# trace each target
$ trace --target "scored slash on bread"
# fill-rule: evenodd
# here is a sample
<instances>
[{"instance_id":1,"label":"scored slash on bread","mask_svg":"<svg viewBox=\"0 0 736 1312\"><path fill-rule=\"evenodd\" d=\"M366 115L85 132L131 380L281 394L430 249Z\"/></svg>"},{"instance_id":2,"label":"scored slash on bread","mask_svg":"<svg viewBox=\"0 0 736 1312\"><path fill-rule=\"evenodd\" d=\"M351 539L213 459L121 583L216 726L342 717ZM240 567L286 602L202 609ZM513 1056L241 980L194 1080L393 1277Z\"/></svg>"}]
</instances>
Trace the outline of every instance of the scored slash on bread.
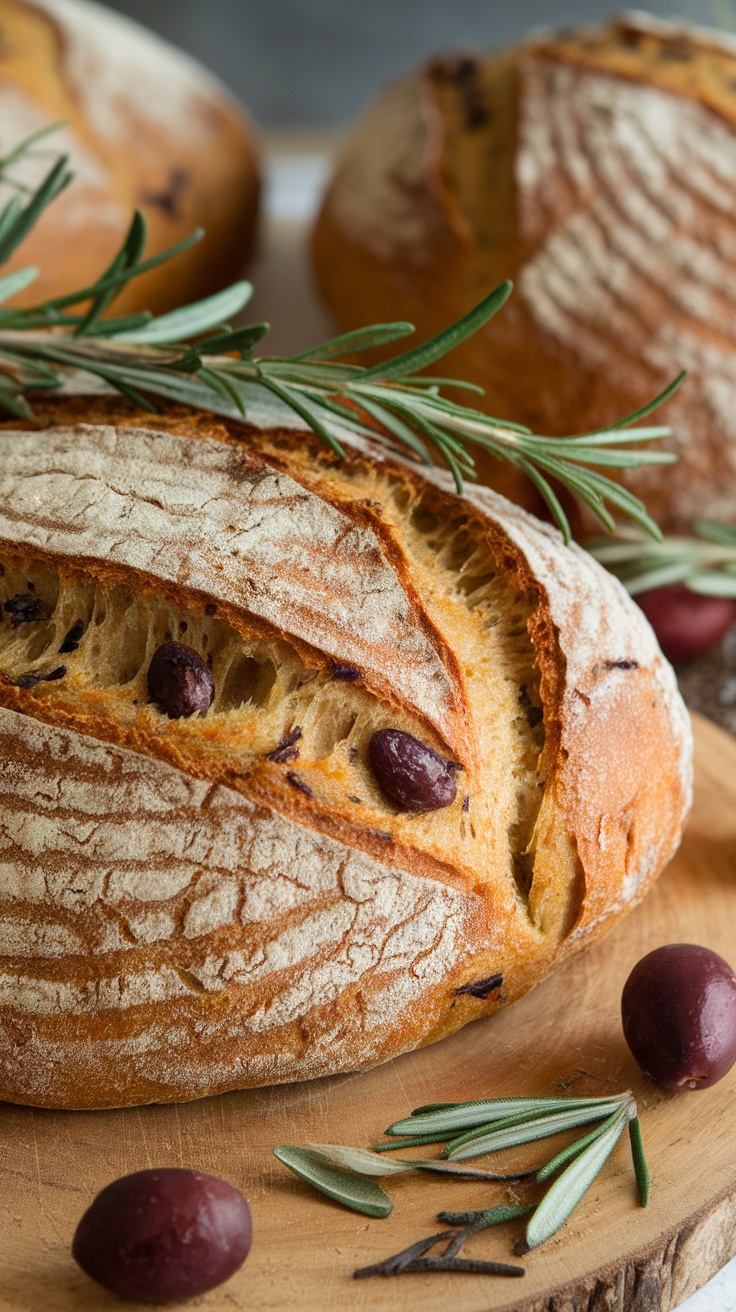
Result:
<instances>
[{"instance_id":1,"label":"scored slash on bread","mask_svg":"<svg viewBox=\"0 0 736 1312\"><path fill-rule=\"evenodd\" d=\"M324 299L343 329L399 318L413 322L421 339L433 335L508 277L516 292L496 317L453 352L441 370L484 387L480 408L552 435L597 431L635 411L685 369L687 381L663 412L679 462L666 470L650 467L620 473L662 528L686 532L698 516L732 522L736 516L733 478L724 477L736 447L735 301L736 209L736 41L732 37L632 12L599 29L535 34L503 54L447 55L408 75L380 96L349 135L341 153L313 235L315 270ZM481 479L528 507L539 508L524 474L474 451ZM591 519L573 526L589 533Z\"/></svg>"},{"instance_id":2,"label":"scored slash on bread","mask_svg":"<svg viewBox=\"0 0 736 1312\"><path fill-rule=\"evenodd\" d=\"M47 1106L104 1106L190 1098L222 1090L359 1069L438 1038L529 990L564 955L596 937L638 900L677 846L690 791L690 726L671 674L639 609L590 557L486 488L452 494L446 476L355 448L341 463L309 435L255 431L175 410L154 419L122 400L90 397L40 401L34 427L0 427L0 607L22 596L41 599L37 619L12 625L17 602L0 622L0 998L0 1097ZM403 811L385 795L371 770L368 742L382 728L410 733L458 770L455 800L423 815ZM146 672L163 643L184 643L208 663L215 696L206 714L169 718L149 697ZM501 976L491 992L466 987Z\"/></svg>"}]
</instances>

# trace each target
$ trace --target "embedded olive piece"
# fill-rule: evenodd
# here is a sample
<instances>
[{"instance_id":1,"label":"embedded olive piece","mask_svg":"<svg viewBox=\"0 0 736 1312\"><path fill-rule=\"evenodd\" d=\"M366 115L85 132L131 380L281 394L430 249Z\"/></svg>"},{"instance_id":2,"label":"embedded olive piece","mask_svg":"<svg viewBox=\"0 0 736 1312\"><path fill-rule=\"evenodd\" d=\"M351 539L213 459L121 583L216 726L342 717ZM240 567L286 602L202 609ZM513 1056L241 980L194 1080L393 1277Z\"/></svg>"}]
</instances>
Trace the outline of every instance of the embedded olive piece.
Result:
<instances>
[{"instance_id":1,"label":"embedded olive piece","mask_svg":"<svg viewBox=\"0 0 736 1312\"><path fill-rule=\"evenodd\" d=\"M629 975L622 994L622 1015L624 1032L628 1045L641 1068L664 1088L674 1091L709 1087L722 1078L736 1061L736 976L726 961L713 951L701 946L679 943L658 948L642 958Z\"/></svg>"},{"instance_id":2,"label":"embedded olive piece","mask_svg":"<svg viewBox=\"0 0 736 1312\"><path fill-rule=\"evenodd\" d=\"M674 663L688 661L703 653L721 639L736 617L736 603L731 599L701 595L693 592L680 582L649 590L635 597L654 630L664 655Z\"/></svg>"},{"instance_id":3,"label":"embedded olive piece","mask_svg":"<svg viewBox=\"0 0 736 1312\"><path fill-rule=\"evenodd\" d=\"M170 718L189 717L197 712L201 715L205 715L213 701L215 693L213 676L207 664L198 653L186 645L174 640L161 644L154 653L149 666L147 677L148 690L154 702Z\"/></svg>"},{"instance_id":4,"label":"embedded olive piece","mask_svg":"<svg viewBox=\"0 0 736 1312\"><path fill-rule=\"evenodd\" d=\"M154 1303L185 1299L201 1294L226 1281L240 1266L250 1250L252 1231L250 1208L240 1193L226 1181L187 1168L143 1170L116 1180L100 1192L80 1220L72 1244L72 1256L87 1275L120 1297Z\"/></svg>"},{"instance_id":5,"label":"embedded olive piece","mask_svg":"<svg viewBox=\"0 0 736 1312\"><path fill-rule=\"evenodd\" d=\"M384 729L374 733L369 741L368 754L371 767L382 790L403 810L419 813L446 807L454 801L457 793L456 767L443 758L432 748L403 730Z\"/></svg>"}]
</instances>

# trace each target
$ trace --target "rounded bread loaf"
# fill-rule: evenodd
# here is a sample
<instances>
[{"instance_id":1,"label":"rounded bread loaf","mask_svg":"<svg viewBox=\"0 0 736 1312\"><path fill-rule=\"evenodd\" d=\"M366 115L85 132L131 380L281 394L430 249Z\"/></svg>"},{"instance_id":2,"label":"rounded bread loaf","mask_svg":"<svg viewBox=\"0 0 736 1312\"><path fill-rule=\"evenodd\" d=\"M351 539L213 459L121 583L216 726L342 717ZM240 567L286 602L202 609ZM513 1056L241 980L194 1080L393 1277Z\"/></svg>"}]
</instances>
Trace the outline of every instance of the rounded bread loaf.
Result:
<instances>
[{"instance_id":1,"label":"rounded bread loaf","mask_svg":"<svg viewBox=\"0 0 736 1312\"><path fill-rule=\"evenodd\" d=\"M37 264L41 274L14 302L29 305L88 286L102 273L122 245L134 207L144 212L149 228L148 255L154 255L184 239L201 225L206 237L179 258L174 279L163 265L128 283L114 304L120 314L147 309L158 313L214 292L239 275L252 248L258 203L259 169L254 132L243 110L220 83L191 58L127 18L89 0L0 0L0 118L3 152L52 123L62 125L35 151L35 157L13 165L12 176L35 187L51 166L53 153L68 153L74 180L49 208L9 262L8 269Z\"/></svg>"},{"instance_id":2,"label":"rounded bread loaf","mask_svg":"<svg viewBox=\"0 0 736 1312\"><path fill-rule=\"evenodd\" d=\"M688 379L660 416L673 430L667 446L680 457L676 467L627 470L621 476L665 529L688 530L696 517L736 520L736 46L734 37L629 13L599 31L582 29L534 37L502 54L440 58L387 90L348 137L324 200L312 243L321 294L343 328L390 319L410 319L425 337L443 328L506 278L515 279L515 293L499 315L442 363L442 372L480 383L487 391L480 407L553 435L592 431L624 418L652 399L685 368ZM475 456L484 481L532 508L536 497L522 473L480 454Z\"/></svg>"},{"instance_id":3,"label":"rounded bread loaf","mask_svg":"<svg viewBox=\"0 0 736 1312\"><path fill-rule=\"evenodd\" d=\"M365 1068L443 1036L523 995L563 958L596 939L637 903L677 847L690 796L691 728L673 677L640 610L591 557L486 487L450 492L448 477L354 445L342 462L306 432L249 428L175 407L152 417L119 397L38 397L33 422L0 424L0 1099L51 1107L100 1107L193 1098L216 1092ZM415 814L391 802L372 769L371 742L383 730L400 730L433 749L457 782L440 808ZM155 650L182 642L209 663L215 692L207 714L170 718L150 699L146 675Z\"/></svg>"}]
</instances>

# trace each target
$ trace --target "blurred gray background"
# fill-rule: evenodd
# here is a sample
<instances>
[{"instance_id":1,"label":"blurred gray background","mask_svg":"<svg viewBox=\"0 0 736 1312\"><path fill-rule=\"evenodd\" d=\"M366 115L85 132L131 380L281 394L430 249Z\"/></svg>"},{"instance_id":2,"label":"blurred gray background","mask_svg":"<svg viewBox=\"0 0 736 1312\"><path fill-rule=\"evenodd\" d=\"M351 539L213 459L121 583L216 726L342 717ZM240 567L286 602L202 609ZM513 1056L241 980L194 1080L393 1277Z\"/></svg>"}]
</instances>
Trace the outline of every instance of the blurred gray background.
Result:
<instances>
[{"instance_id":1,"label":"blurred gray background","mask_svg":"<svg viewBox=\"0 0 736 1312\"><path fill-rule=\"evenodd\" d=\"M512 4L491 0L317 0L112 0L112 7L140 21L198 57L224 80L263 126L341 127L354 117L384 83L431 54L444 49L499 47L513 41L535 27L599 22L619 8L613 0L516 0ZM736 0L675 0L649 0L648 11L663 17L680 16L699 23L716 23L736 33Z\"/></svg>"}]
</instances>

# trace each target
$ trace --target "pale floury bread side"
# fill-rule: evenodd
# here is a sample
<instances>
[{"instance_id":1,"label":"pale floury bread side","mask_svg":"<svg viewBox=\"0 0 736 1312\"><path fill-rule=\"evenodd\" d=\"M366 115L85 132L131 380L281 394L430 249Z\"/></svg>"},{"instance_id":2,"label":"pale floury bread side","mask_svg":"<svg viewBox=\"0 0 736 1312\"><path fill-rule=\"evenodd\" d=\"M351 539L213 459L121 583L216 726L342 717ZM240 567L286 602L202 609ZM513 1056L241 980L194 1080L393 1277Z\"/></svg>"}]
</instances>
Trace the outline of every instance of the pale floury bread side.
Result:
<instances>
[{"instance_id":1,"label":"pale floury bread side","mask_svg":"<svg viewBox=\"0 0 736 1312\"><path fill-rule=\"evenodd\" d=\"M342 463L302 433L257 432L176 411L154 420L120 400L79 398L41 403L35 428L0 427L0 995L0 1098L46 1106L106 1106L197 1097L210 1092L360 1069L443 1035L525 993L565 955L601 934L638 900L676 848L690 798L690 727L671 672L641 614L614 579L556 533L486 489L455 496L444 478L357 449ZM398 730L434 750L447 792L435 810L412 811L389 797L374 754L375 738ZM167 715L152 697L149 673L154 653L173 641L198 654L213 690L205 715Z\"/></svg>"},{"instance_id":2,"label":"pale floury bread side","mask_svg":"<svg viewBox=\"0 0 736 1312\"><path fill-rule=\"evenodd\" d=\"M121 314L146 309L158 313L212 293L239 276L251 251L258 206L259 166L255 133L244 111L222 85L198 63L151 32L93 0L0 0L0 113L3 153L41 129L60 124L40 153L18 163L12 172L23 184L36 188L51 166L48 151L68 154L74 178L15 253L9 267L39 266L37 281L18 297L17 304L36 304L90 285L110 263L124 241L133 210L140 207L148 222L148 255L154 255L188 237L199 225L207 231L204 239L180 257L175 278L162 266L128 283L115 304Z\"/></svg>"},{"instance_id":3,"label":"pale floury bread side","mask_svg":"<svg viewBox=\"0 0 736 1312\"><path fill-rule=\"evenodd\" d=\"M640 468L621 475L663 527L682 530L702 515L726 521L736 519L736 306L736 41L631 13L603 28L537 36L501 55L449 56L408 77L378 100L348 139L327 193L314 236L315 263L323 296L343 327L396 318L414 321L423 337L438 331L507 277L515 280L516 292L500 314L450 358L450 372L486 387L485 409L555 435L591 431L621 419L655 397L684 368L689 378L663 413L679 463L671 469ZM535 505L523 476L485 461L482 476L522 504Z\"/></svg>"}]
</instances>

